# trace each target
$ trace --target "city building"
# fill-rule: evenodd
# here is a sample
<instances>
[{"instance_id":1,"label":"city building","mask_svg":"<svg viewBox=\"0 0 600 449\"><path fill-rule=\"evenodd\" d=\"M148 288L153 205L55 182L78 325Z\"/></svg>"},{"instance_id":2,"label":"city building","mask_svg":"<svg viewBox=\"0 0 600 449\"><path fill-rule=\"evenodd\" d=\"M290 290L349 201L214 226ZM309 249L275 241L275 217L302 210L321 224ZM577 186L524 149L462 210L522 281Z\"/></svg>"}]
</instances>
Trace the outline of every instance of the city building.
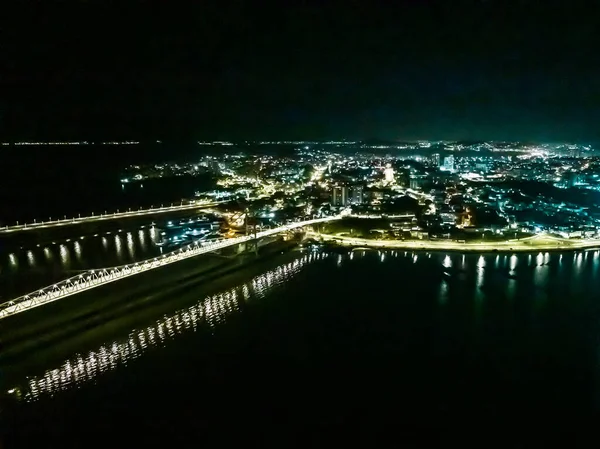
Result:
<instances>
[{"instance_id":1,"label":"city building","mask_svg":"<svg viewBox=\"0 0 600 449\"><path fill-rule=\"evenodd\" d=\"M439 215L443 224L446 225L455 225L457 220L456 214L455 213L448 210L445 211L440 213Z\"/></svg>"},{"instance_id":2,"label":"city building","mask_svg":"<svg viewBox=\"0 0 600 449\"><path fill-rule=\"evenodd\" d=\"M364 202L364 190L363 186L359 185L357 185L352 187L351 192L351 200L352 204L359 205L363 204Z\"/></svg>"},{"instance_id":3,"label":"city building","mask_svg":"<svg viewBox=\"0 0 600 449\"><path fill-rule=\"evenodd\" d=\"M384 172L384 176L385 182L390 184L395 182L395 174L394 170L391 165L391 164L387 163Z\"/></svg>"},{"instance_id":4,"label":"city building","mask_svg":"<svg viewBox=\"0 0 600 449\"><path fill-rule=\"evenodd\" d=\"M208 201L242 198L250 202L258 199L261 204L268 198L269 206L291 210L290 206L308 204L307 208L296 207L298 214L311 206L321 215L338 213L351 205L358 215L387 215L400 197L406 195L417 201L425 220L419 224L437 235L436 229L443 223L443 229L454 228L463 232L496 227L516 239L515 232L535 233L544 231L564 233L567 237L576 236L579 229L600 229L600 206L590 201L590 196L600 191L600 158L582 149L582 157L576 157L573 145L520 144L516 143L439 143L426 156L419 150L430 147L417 144L320 143L321 148L314 142L262 142L259 146L293 144L299 148L285 158L270 155L271 151L247 152L247 143L232 152L220 152L218 156L204 156L191 162L132 165L125 170L121 179L128 184L154 179L209 174L217 179L215 186L196 193L198 198ZM548 183L562 189L573 188L568 193L546 189ZM533 181L523 188L517 181ZM345 151L336 152L334 146L343 146ZM468 207L473 207L478 213L469 214ZM377 155L369 152L370 148L378 150ZM395 228L393 232L406 232Z\"/></svg>"},{"instance_id":5,"label":"city building","mask_svg":"<svg viewBox=\"0 0 600 449\"><path fill-rule=\"evenodd\" d=\"M335 207L343 207L351 205L360 205L364 203L365 197L364 187L361 185L355 185L339 184L333 186L331 192L331 205Z\"/></svg>"},{"instance_id":6,"label":"city building","mask_svg":"<svg viewBox=\"0 0 600 449\"><path fill-rule=\"evenodd\" d=\"M345 185L335 185L332 189L331 201L331 205L335 207L343 207L349 205L350 201L349 192L349 187Z\"/></svg>"}]
</instances>

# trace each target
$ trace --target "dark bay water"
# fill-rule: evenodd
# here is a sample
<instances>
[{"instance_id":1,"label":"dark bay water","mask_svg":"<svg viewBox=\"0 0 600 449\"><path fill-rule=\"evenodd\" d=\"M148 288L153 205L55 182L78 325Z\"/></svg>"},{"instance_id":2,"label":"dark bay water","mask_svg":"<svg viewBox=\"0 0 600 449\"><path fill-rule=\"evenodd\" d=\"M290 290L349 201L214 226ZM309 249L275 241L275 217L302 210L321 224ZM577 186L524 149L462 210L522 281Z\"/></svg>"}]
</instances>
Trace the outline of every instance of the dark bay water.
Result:
<instances>
[{"instance_id":1,"label":"dark bay water","mask_svg":"<svg viewBox=\"0 0 600 449\"><path fill-rule=\"evenodd\" d=\"M162 145L147 143L138 145L100 145L64 146L57 145L31 146L2 146L3 158L7 162L0 167L0 226L29 222L82 215L97 214L110 211L144 208L179 201L193 196L196 190L206 190L213 185L209 176L167 178L123 185L120 181L126 167L132 164L165 163L181 158L185 161L193 161L202 154L196 145L174 143Z\"/></svg>"},{"instance_id":2,"label":"dark bay water","mask_svg":"<svg viewBox=\"0 0 600 449\"><path fill-rule=\"evenodd\" d=\"M124 322L111 323L42 351L19 364L3 368L3 379L12 398L5 409L6 447L85 447L90 441L103 447L185 447L338 446L350 442L367 447L553 447L557 444L580 448L593 432L598 403L600 312L598 295L600 260L599 252L507 255L387 252L341 254L292 253L170 298L166 292L164 311L137 315L135 327Z\"/></svg>"},{"instance_id":3,"label":"dark bay water","mask_svg":"<svg viewBox=\"0 0 600 449\"><path fill-rule=\"evenodd\" d=\"M169 249L161 249L157 244L160 239L161 228L152 226L150 222L142 227L133 227L115 231L101 232L90 234L83 229L73 230L72 238L50 241L40 246L34 245L14 248L10 251L0 251L0 285L1 297L13 297L29 292L75 275L78 271L122 265L154 257Z\"/></svg>"}]
</instances>

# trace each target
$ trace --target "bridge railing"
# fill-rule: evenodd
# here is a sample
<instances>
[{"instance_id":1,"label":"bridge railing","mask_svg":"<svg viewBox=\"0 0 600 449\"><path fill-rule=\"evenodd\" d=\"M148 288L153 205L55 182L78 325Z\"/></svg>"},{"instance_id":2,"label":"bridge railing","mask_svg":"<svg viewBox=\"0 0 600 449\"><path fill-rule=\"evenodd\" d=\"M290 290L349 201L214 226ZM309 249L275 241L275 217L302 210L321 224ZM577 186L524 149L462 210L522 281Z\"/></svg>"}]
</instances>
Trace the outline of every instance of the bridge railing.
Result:
<instances>
[{"instance_id":1,"label":"bridge railing","mask_svg":"<svg viewBox=\"0 0 600 449\"><path fill-rule=\"evenodd\" d=\"M185 204L155 207L148 208L148 209L130 210L123 212L104 213L81 217L81 216L76 217L42 221L35 221L32 223L18 224L11 226L6 225L0 228L0 233L7 233L59 226L63 226L94 221L99 221L147 215L159 213L165 213L170 211L187 210L194 209L200 207L216 205L222 203L222 202L196 202L192 204Z\"/></svg>"},{"instance_id":2,"label":"bridge railing","mask_svg":"<svg viewBox=\"0 0 600 449\"><path fill-rule=\"evenodd\" d=\"M52 302L65 297L69 296L144 272L199 255L252 240L256 237L250 235L228 239L220 239L209 243L195 242L184 247L157 257L130 264L87 271L25 295L13 299L0 304L0 319ZM257 232L256 238L261 238L288 230L337 219L339 217L326 217L326 218L290 223L278 228Z\"/></svg>"}]
</instances>

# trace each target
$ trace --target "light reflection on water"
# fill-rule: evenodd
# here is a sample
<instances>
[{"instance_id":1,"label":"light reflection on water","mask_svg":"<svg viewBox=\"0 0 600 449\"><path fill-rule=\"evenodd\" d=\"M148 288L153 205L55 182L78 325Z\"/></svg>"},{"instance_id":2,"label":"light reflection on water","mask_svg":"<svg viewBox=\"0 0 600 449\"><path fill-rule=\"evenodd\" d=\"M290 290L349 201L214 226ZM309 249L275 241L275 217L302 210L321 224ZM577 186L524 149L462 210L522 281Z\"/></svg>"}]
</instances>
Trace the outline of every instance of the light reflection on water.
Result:
<instances>
[{"instance_id":1,"label":"light reflection on water","mask_svg":"<svg viewBox=\"0 0 600 449\"><path fill-rule=\"evenodd\" d=\"M70 276L72 270L80 270L101 268L124 264L157 256L160 252L157 244L157 234L155 229L144 228L131 232L124 232L119 235L109 235L81 236L23 248L12 253L0 254L0 267L5 268L0 279L0 291L4 292L3 296L14 297L29 292Z\"/></svg>"},{"instance_id":2,"label":"light reflection on water","mask_svg":"<svg viewBox=\"0 0 600 449\"><path fill-rule=\"evenodd\" d=\"M476 281L475 296L477 300L481 300L485 298L485 294L482 290L484 283L485 269L486 265L486 261L483 255L480 255L477 262L476 275Z\"/></svg>"},{"instance_id":3,"label":"light reflection on water","mask_svg":"<svg viewBox=\"0 0 600 449\"><path fill-rule=\"evenodd\" d=\"M79 261L77 262L81 262L82 259L81 246L79 242L75 242L74 245L74 250L76 258Z\"/></svg>"},{"instance_id":4,"label":"light reflection on water","mask_svg":"<svg viewBox=\"0 0 600 449\"><path fill-rule=\"evenodd\" d=\"M128 254L131 260L135 258L135 247L133 237L131 232L128 232L126 236Z\"/></svg>"},{"instance_id":5,"label":"light reflection on water","mask_svg":"<svg viewBox=\"0 0 600 449\"><path fill-rule=\"evenodd\" d=\"M115 240L115 250L118 260L121 261L123 260L123 256L122 241L121 237L119 235L115 235L114 242Z\"/></svg>"},{"instance_id":6,"label":"light reflection on water","mask_svg":"<svg viewBox=\"0 0 600 449\"><path fill-rule=\"evenodd\" d=\"M547 252L545 257L540 253L537 258L538 263L533 270L533 281L534 285L538 287L535 291L535 295L537 299L546 299L546 294L543 288L547 285L549 278L549 268L547 264L549 261L549 256Z\"/></svg>"},{"instance_id":7,"label":"light reflection on water","mask_svg":"<svg viewBox=\"0 0 600 449\"><path fill-rule=\"evenodd\" d=\"M103 236L97 236L86 240L82 237L75 239L68 239L62 242L53 242L41 247L27 248L8 254L7 265L13 273L31 268L40 268L54 260L63 267L69 268L73 261L73 257L80 263L84 263L87 258L95 259L100 251L107 259L116 263L120 261L133 261L139 258L147 258L159 253L154 247L156 243L156 228L150 229L141 229L137 231L114 235L114 241L111 237ZM123 250L126 243L126 252ZM95 266L89 268L100 268Z\"/></svg>"},{"instance_id":8,"label":"light reflection on water","mask_svg":"<svg viewBox=\"0 0 600 449\"><path fill-rule=\"evenodd\" d=\"M444 304L448 302L450 292L449 291L449 286L447 282L443 281L440 284L438 295L438 300L440 304Z\"/></svg>"},{"instance_id":9,"label":"light reflection on water","mask_svg":"<svg viewBox=\"0 0 600 449\"><path fill-rule=\"evenodd\" d=\"M518 257L514 254L513 254L510 259L510 270L512 271L516 269L518 262Z\"/></svg>"},{"instance_id":10,"label":"light reflection on water","mask_svg":"<svg viewBox=\"0 0 600 449\"><path fill-rule=\"evenodd\" d=\"M150 326L144 329L132 331L127 338L104 345L84 356L78 356L67 360L58 368L47 370L43 375L36 377L29 377L25 385L8 390L21 400L30 401L38 399L44 395L50 395L73 388L92 380L101 374L139 357L150 347L161 346L183 333L196 331L199 326L206 325L213 328L225 322L229 315L239 310L241 303L265 297L269 291L291 279L310 263L329 257L324 253L310 253L255 277L250 281L220 293L208 296L186 309L181 310L158 320Z\"/></svg>"},{"instance_id":11,"label":"light reflection on water","mask_svg":"<svg viewBox=\"0 0 600 449\"><path fill-rule=\"evenodd\" d=\"M272 288L288 281L309 263L327 256L322 253L310 253L298 258L294 261L257 276L248 282L218 294L205 297L193 306L165 317L145 329L132 331L128 338L105 345L85 355L69 359L58 368L49 370L39 377L29 377L27 383L14 390L25 400L34 400L45 394L52 394L75 387L91 380L102 373L112 369L140 356L147 348L163 345L184 332L194 331L200 326L215 327L224 322L229 315L238 311L244 302L264 297ZM474 280L475 293L474 310L475 326L480 325L484 308L488 306L488 297L502 295L509 300L514 299L519 291L526 292L527 297L537 301L537 306L544 307L545 301L538 301L548 296L553 282L557 279L572 286L577 284L584 271L586 278L598 270L600 265L600 253L587 254L582 253L510 255L502 256L502 267L497 267L498 255L433 254L440 268L457 267L466 269L466 273L457 271L440 281L437 300L439 304L452 304L456 285L466 285ZM344 256L338 255L332 260L336 266L356 262L366 256L376 256L379 263L388 263L398 257L403 257L414 263L426 263L427 259L417 261L417 253L378 252L378 254L362 250ZM533 297L527 292L532 281L536 291ZM531 263L528 269L515 269L524 265Z\"/></svg>"},{"instance_id":12,"label":"light reflection on water","mask_svg":"<svg viewBox=\"0 0 600 449\"><path fill-rule=\"evenodd\" d=\"M544 262L544 258L542 253L540 251L536 257L536 266L539 266L543 264Z\"/></svg>"},{"instance_id":13,"label":"light reflection on water","mask_svg":"<svg viewBox=\"0 0 600 449\"><path fill-rule=\"evenodd\" d=\"M32 251L28 249L27 253L27 257L28 263L30 267L34 267L36 265L35 258L35 257Z\"/></svg>"},{"instance_id":14,"label":"light reflection on water","mask_svg":"<svg viewBox=\"0 0 600 449\"><path fill-rule=\"evenodd\" d=\"M147 248L146 233L144 230L140 229L138 232L138 239L140 246L143 251L146 251Z\"/></svg>"},{"instance_id":15,"label":"light reflection on water","mask_svg":"<svg viewBox=\"0 0 600 449\"><path fill-rule=\"evenodd\" d=\"M64 267L69 267L70 265L70 255L66 245L62 244L61 243L59 253L61 262Z\"/></svg>"}]
</instances>

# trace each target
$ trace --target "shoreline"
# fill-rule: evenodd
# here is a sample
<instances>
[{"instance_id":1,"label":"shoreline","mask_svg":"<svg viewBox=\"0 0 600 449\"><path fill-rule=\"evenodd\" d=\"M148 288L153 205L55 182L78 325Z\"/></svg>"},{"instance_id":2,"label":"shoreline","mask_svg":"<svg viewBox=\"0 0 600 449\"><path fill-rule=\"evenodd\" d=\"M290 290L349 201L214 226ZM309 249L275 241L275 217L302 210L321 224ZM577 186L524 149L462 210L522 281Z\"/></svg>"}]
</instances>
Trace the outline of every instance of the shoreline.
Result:
<instances>
[{"instance_id":1,"label":"shoreline","mask_svg":"<svg viewBox=\"0 0 600 449\"><path fill-rule=\"evenodd\" d=\"M370 240L356 238L344 237L322 234L313 234L312 237L325 243L332 243L337 246L351 249L362 248L376 250L380 249L414 251L437 251L470 253L474 252L497 253L523 253L544 251L545 252L564 252L600 250L600 241L581 244L576 246L540 244L536 246L515 242L513 246L506 242L499 242L495 246L492 242L490 244L446 242L414 242Z\"/></svg>"}]
</instances>

